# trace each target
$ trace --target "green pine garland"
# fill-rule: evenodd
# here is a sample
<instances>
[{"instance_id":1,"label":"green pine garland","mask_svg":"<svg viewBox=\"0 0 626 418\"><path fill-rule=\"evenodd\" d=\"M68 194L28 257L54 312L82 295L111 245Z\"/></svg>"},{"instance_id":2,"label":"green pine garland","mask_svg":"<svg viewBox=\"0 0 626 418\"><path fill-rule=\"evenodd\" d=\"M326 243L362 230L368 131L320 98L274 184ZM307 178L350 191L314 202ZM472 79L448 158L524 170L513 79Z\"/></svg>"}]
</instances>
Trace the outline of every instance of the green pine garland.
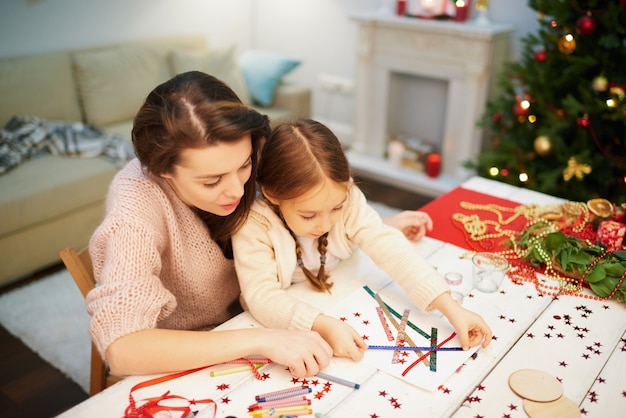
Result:
<instances>
[{"instance_id":1,"label":"green pine garland","mask_svg":"<svg viewBox=\"0 0 626 418\"><path fill-rule=\"evenodd\" d=\"M567 235L560 231L550 232L548 221L540 221L521 233L518 244L519 248L523 250L525 260L529 262L534 268L543 268L550 265L563 276L572 279L578 280L582 279L597 296L604 298L611 297L621 302L626 302L626 281L624 277L626 273L626 251L620 251L605 254L605 249L573 236Z\"/></svg>"}]
</instances>

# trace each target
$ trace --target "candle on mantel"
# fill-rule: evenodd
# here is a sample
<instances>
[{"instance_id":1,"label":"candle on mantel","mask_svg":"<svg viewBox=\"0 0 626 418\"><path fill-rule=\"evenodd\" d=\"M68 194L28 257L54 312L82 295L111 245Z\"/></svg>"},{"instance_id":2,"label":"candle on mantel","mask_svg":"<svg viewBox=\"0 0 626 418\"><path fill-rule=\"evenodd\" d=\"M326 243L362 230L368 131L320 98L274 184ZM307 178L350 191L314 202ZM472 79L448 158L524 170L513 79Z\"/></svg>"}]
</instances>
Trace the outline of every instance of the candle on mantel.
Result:
<instances>
[{"instance_id":1,"label":"candle on mantel","mask_svg":"<svg viewBox=\"0 0 626 418\"><path fill-rule=\"evenodd\" d=\"M441 168L441 155L437 153L431 153L426 156L425 172L428 177L435 178L439 176Z\"/></svg>"},{"instance_id":2,"label":"candle on mantel","mask_svg":"<svg viewBox=\"0 0 626 418\"><path fill-rule=\"evenodd\" d=\"M470 10L471 0L455 0L455 15L453 20L459 22L463 22L468 19Z\"/></svg>"},{"instance_id":3,"label":"candle on mantel","mask_svg":"<svg viewBox=\"0 0 626 418\"><path fill-rule=\"evenodd\" d=\"M400 16L404 16L406 13L406 4L407 0L397 0L396 10L396 14Z\"/></svg>"}]
</instances>

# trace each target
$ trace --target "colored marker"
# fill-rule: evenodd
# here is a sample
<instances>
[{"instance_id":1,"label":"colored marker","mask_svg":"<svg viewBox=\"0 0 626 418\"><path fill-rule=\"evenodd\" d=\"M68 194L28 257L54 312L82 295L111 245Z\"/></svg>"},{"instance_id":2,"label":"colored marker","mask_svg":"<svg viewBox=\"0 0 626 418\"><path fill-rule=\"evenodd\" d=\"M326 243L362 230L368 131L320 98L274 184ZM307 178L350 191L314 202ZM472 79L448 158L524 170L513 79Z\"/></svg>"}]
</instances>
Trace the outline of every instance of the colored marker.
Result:
<instances>
[{"instance_id":1,"label":"colored marker","mask_svg":"<svg viewBox=\"0 0 626 418\"><path fill-rule=\"evenodd\" d=\"M360 389L360 384L348 381L339 377L332 376L322 372L317 372L316 376L324 379L330 381L349 387L356 389Z\"/></svg>"},{"instance_id":2,"label":"colored marker","mask_svg":"<svg viewBox=\"0 0 626 418\"><path fill-rule=\"evenodd\" d=\"M268 395L261 398L257 399L258 402L264 402L287 398L295 396L302 395L312 392L312 388L308 387L297 388L293 388L288 391L280 391L283 393L276 393L272 395Z\"/></svg>"},{"instance_id":3,"label":"colored marker","mask_svg":"<svg viewBox=\"0 0 626 418\"><path fill-rule=\"evenodd\" d=\"M253 404L248 407L249 411L256 410L267 409L276 407L280 407L297 405L301 405L305 404L310 405L312 401L303 396L298 396L298 397L279 399L272 401L260 402Z\"/></svg>"},{"instance_id":4,"label":"colored marker","mask_svg":"<svg viewBox=\"0 0 626 418\"><path fill-rule=\"evenodd\" d=\"M267 414L274 415L278 413L289 413L289 414L304 410L310 410L310 406L308 404L304 405L290 406L273 408L251 411L250 410L249 415L256 417Z\"/></svg>"},{"instance_id":5,"label":"colored marker","mask_svg":"<svg viewBox=\"0 0 626 418\"><path fill-rule=\"evenodd\" d=\"M463 347L439 347L417 346L394 346L374 345L370 345L367 349L378 350L390 350L394 351L398 350L405 351L414 351L418 350L431 351L463 351Z\"/></svg>"},{"instance_id":6,"label":"colored marker","mask_svg":"<svg viewBox=\"0 0 626 418\"><path fill-rule=\"evenodd\" d=\"M211 371L210 374L211 377L219 376L236 373L241 372L250 371L251 369L250 365L244 365L246 366L242 366L224 369L221 370ZM263 366L265 364L256 364L254 365L257 369Z\"/></svg>"}]
</instances>

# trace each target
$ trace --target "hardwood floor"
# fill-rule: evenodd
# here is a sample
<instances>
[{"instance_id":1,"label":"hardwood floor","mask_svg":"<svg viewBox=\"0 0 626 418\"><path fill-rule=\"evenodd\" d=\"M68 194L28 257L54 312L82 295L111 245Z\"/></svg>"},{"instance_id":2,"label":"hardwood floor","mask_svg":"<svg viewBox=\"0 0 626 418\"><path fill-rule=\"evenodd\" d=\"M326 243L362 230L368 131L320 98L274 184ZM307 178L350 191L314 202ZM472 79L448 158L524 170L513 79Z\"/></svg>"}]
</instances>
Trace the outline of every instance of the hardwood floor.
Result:
<instances>
[{"instance_id":1,"label":"hardwood floor","mask_svg":"<svg viewBox=\"0 0 626 418\"><path fill-rule=\"evenodd\" d=\"M34 417L41 418L54 417L89 397L79 386L33 352L18 339L11 335L7 330L0 326L0 417ZM429 202L431 199L381 184L365 178L355 178L368 199L401 209L416 209ZM12 285L0 289L0 294L48 275L64 267L59 264Z\"/></svg>"}]
</instances>

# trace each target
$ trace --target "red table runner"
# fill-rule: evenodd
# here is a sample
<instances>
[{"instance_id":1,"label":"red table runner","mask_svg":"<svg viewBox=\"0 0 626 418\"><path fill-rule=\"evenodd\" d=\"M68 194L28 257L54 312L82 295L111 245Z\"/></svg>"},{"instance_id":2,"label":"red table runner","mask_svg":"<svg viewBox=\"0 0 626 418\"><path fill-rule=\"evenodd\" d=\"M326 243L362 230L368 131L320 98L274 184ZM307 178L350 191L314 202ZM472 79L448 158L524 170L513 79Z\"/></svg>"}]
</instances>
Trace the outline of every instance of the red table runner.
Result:
<instances>
[{"instance_id":1,"label":"red table runner","mask_svg":"<svg viewBox=\"0 0 626 418\"><path fill-rule=\"evenodd\" d=\"M461 202L466 202L477 205L493 204L506 208L514 208L522 204L520 203L500 198L467 189L459 186L422 207L418 210L428 213L431 217L434 225L428 236L470 250L476 250L477 242L470 243L461 224L453 220L453 214L460 213L467 215L476 214L483 220L497 220L497 216L494 212L470 210L461 207ZM525 217L520 217L508 225L508 229L519 231L525 226ZM498 247L500 243L486 240L480 243L489 247ZM490 250L488 247L483 250Z\"/></svg>"}]
</instances>

